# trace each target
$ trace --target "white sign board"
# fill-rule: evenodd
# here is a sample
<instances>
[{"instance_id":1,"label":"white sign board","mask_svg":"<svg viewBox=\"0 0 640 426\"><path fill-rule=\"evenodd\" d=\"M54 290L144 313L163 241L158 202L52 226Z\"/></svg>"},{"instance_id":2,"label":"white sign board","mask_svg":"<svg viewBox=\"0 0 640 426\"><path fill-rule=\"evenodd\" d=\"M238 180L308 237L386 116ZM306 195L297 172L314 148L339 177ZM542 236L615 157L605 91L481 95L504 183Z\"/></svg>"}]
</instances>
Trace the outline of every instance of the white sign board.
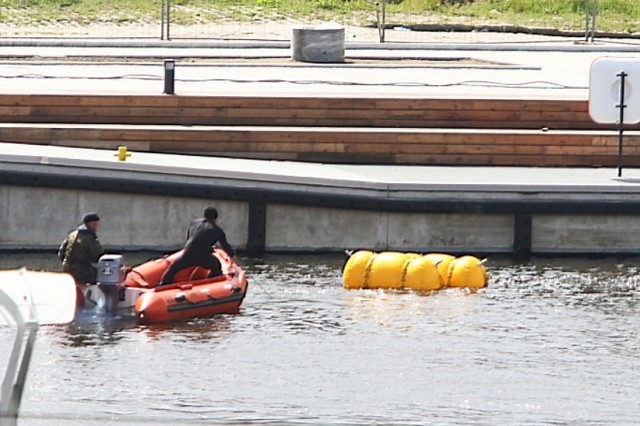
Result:
<instances>
[{"instance_id":1,"label":"white sign board","mask_svg":"<svg viewBox=\"0 0 640 426\"><path fill-rule=\"evenodd\" d=\"M589 88L589 112L592 119L599 123L619 123L620 115L620 94L621 72L626 73L624 91L624 103L626 107L624 111L624 124L632 124L640 122L640 59L633 58L600 57L593 62L590 69Z\"/></svg>"}]
</instances>

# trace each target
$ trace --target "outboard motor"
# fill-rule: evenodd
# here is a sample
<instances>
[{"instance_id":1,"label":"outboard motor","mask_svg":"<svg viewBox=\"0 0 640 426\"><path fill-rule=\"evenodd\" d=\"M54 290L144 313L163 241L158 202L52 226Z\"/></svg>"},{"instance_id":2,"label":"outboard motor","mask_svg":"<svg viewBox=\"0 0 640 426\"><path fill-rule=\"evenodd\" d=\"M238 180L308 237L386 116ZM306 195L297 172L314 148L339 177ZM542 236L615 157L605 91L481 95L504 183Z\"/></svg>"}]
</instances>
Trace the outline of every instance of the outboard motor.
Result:
<instances>
[{"instance_id":1,"label":"outboard motor","mask_svg":"<svg viewBox=\"0 0 640 426\"><path fill-rule=\"evenodd\" d=\"M113 255L107 254L100 257L97 269L97 283L100 289L105 294L105 309L107 314L115 316L119 300L124 300L125 275L125 269L124 260L122 255Z\"/></svg>"}]
</instances>

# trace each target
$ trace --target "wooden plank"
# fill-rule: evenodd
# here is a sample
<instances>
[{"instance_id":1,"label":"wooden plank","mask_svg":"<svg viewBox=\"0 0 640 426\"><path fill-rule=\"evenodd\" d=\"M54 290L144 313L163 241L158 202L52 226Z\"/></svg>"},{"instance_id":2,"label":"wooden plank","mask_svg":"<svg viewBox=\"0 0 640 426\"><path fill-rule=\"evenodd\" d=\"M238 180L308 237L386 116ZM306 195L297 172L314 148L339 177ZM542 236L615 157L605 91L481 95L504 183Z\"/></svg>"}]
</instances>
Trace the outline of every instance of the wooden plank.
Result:
<instances>
[{"instance_id":1,"label":"wooden plank","mask_svg":"<svg viewBox=\"0 0 640 426\"><path fill-rule=\"evenodd\" d=\"M143 96L1 95L0 106L4 105L0 121L14 121L33 122L37 121L60 122L203 124L303 125L322 126L421 127L522 128L611 128L594 123L587 114L587 101L491 100L435 99L300 98L290 97L197 97ZM640 129L640 125L635 125L631 129ZM8 106L21 108L11 110Z\"/></svg>"},{"instance_id":2,"label":"wooden plank","mask_svg":"<svg viewBox=\"0 0 640 426\"><path fill-rule=\"evenodd\" d=\"M5 118L11 118L13 122L13 120L17 117L23 118L31 115L32 113L31 107L27 106L0 106L0 117Z\"/></svg>"},{"instance_id":3,"label":"wooden plank","mask_svg":"<svg viewBox=\"0 0 640 426\"><path fill-rule=\"evenodd\" d=\"M312 119L293 117L272 118L268 117L255 118L242 116L233 118L228 118L221 115L217 116L211 112L203 112L201 117L187 116L181 115L176 111L169 115L150 115L153 113L145 113L146 116L138 115L133 111L121 112L119 116L117 111L99 111L89 110L78 112L82 109L66 111L64 115L46 110L38 111L37 115L32 114L19 117L0 116L0 122L14 122L85 123L108 124L152 124L213 125L299 126L366 127L403 127L426 128L504 128L504 121L488 122L480 122L463 120L447 121L401 120L395 119L375 120L354 118L350 119ZM592 129L606 129L608 128L591 122L577 127L575 122L547 122L543 123L535 122L518 121L509 123L510 128L538 129L545 127L552 129L569 129L573 128ZM639 125L628 129L639 129Z\"/></svg>"},{"instance_id":4,"label":"wooden plank","mask_svg":"<svg viewBox=\"0 0 640 426\"><path fill-rule=\"evenodd\" d=\"M534 155L560 155L575 156L616 155L616 149L597 147L530 146L490 145L432 145L428 146L412 145L396 145L386 144L358 145L336 142L254 142L248 141L199 143L190 141L151 141L151 149L161 151L196 151L200 152L217 151L287 152L328 152L360 154L379 154L383 153L412 154L480 154L503 155L507 154L523 156ZM640 147L635 147L627 150L627 155L640 155Z\"/></svg>"},{"instance_id":5,"label":"wooden plank","mask_svg":"<svg viewBox=\"0 0 640 426\"><path fill-rule=\"evenodd\" d=\"M524 99L519 100L505 99L475 100L461 99L415 98L396 99L368 97L359 98L317 97L310 98L304 97L270 96L261 97L233 96L191 96L141 95L0 95L0 105L6 104L51 105L123 106L147 106L197 108L221 107L228 108L278 108L293 109L301 107L314 109L411 110L448 110L461 111L468 110L475 111L484 110L497 111L504 110L508 111L515 110L559 112L588 112L588 105L586 101L547 100L543 101Z\"/></svg>"},{"instance_id":6,"label":"wooden plank","mask_svg":"<svg viewBox=\"0 0 640 426\"><path fill-rule=\"evenodd\" d=\"M560 149L558 153L546 150L542 147L534 147L524 155L522 150L500 149L494 150L461 146L459 153L456 146L444 146L424 152L410 152L413 146L390 150L367 150L355 152L351 150L351 146L337 143L315 144L284 144L270 143L264 144L245 142L230 144L226 143L212 144L193 143L189 142L177 143L150 141L143 141L136 143L127 143L130 148L141 151L213 154L223 152L231 157L234 152L250 152L263 158L280 158L285 155L289 159L293 153L300 158L310 159L317 154L332 155L332 162L366 162L371 158L394 158L392 163L405 164L455 164L552 166L615 166L616 150L610 150L605 152L581 151L570 152ZM108 149L115 149L122 141L68 140L61 141L53 139L50 143L56 145L90 147ZM630 167L640 164L640 149L636 148L625 155L625 166Z\"/></svg>"},{"instance_id":7,"label":"wooden plank","mask_svg":"<svg viewBox=\"0 0 640 426\"><path fill-rule=\"evenodd\" d=\"M537 111L533 112L517 110L505 111L489 111L479 110L467 111L433 110L429 111L421 110L364 110L355 108L342 110L338 110L303 108L296 108L292 109L286 108L273 109L263 108L226 108L227 116L233 118L238 117L247 118L263 118L267 117L296 119L301 118L323 118L329 120L341 119L367 120L374 122L381 120L392 122L399 121L406 119L413 120L424 120L421 127L428 125L427 121L454 122L449 124L461 127L468 127L466 121L473 121L478 123L491 122L496 122L502 127L508 127L515 122L535 122L537 127L548 127L550 123L556 123L561 122L576 126L581 123L591 123L592 121L588 115L581 115L571 112L551 112ZM190 111L193 115L197 115L197 111Z\"/></svg>"},{"instance_id":8,"label":"wooden plank","mask_svg":"<svg viewBox=\"0 0 640 426\"><path fill-rule=\"evenodd\" d=\"M117 150L118 146L124 145L122 141L114 140L116 141L102 140L51 140L49 145L70 147L104 149L110 149ZM146 152L150 151L151 141L128 141L126 144L127 148L132 151L142 151Z\"/></svg>"},{"instance_id":9,"label":"wooden plank","mask_svg":"<svg viewBox=\"0 0 640 426\"><path fill-rule=\"evenodd\" d=\"M0 95L0 105L44 106L44 107L67 106L77 106L81 105L91 107L91 106L110 107L137 106L146 106L150 107L157 106L170 107L174 108L178 106L178 100L174 97L162 95L155 96L133 95L67 95L63 94L55 95L43 95L35 94L33 95Z\"/></svg>"},{"instance_id":10,"label":"wooden plank","mask_svg":"<svg viewBox=\"0 0 640 426\"><path fill-rule=\"evenodd\" d=\"M76 137L85 138L131 139L152 138L163 140L183 139L208 141L225 140L270 141L292 141L296 140L316 142L337 141L359 144L390 144L394 143L413 144L489 144L502 145L506 144L604 146L617 146L617 134L604 135L600 132L551 132L498 130L494 131L480 130L424 129L400 130L388 129L336 129L326 128L312 129L306 128L248 127L231 128L227 127L174 127L169 128L125 125L120 127L104 126L97 125L93 127L68 125L46 126L4 126L0 125L0 132L5 135L21 133L36 137L40 134L50 135L52 131L60 137L72 138ZM628 132L625 141L628 146L638 144L640 137L637 132Z\"/></svg>"},{"instance_id":11,"label":"wooden plank","mask_svg":"<svg viewBox=\"0 0 640 426\"><path fill-rule=\"evenodd\" d=\"M0 95L0 105L11 105L32 107L39 106L70 105L77 105L82 96L77 95L32 95ZM89 98L93 98L93 96L86 96Z\"/></svg>"},{"instance_id":12,"label":"wooden plank","mask_svg":"<svg viewBox=\"0 0 640 426\"><path fill-rule=\"evenodd\" d=\"M177 98L181 107L201 107L206 108L213 107L236 108L254 108L265 109L284 108L295 109L299 108L324 109L350 109L354 108L363 109L375 109L375 104L368 98L317 97L299 97L277 96L268 96L260 97L239 95L237 96L209 96L205 97L179 96Z\"/></svg>"},{"instance_id":13,"label":"wooden plank","mask_svg":"<svg viewBox=\"0 0 640 426\"><path fill-rule=\"evenodd\" d=\"M45 141L51 138L52 130L47 128L41 129L43 128L4 128L0 127L0 139L4 141L17 140L41 140Z\"/></svg>"},{"instance_id":14,"label":"wooden plank","mask_svg":"<svg viewBox=\"0 0 640 426\"><path fill-rule=\"evenodd\" d=\"M395 155L391 154L378 154L360 155L346 154L338 156L336 154L328 153L301 153L296 156L296 160L301 161L308 161L328 163L341 163L364 164L395 164Z\"/></svg>"},{"instance_id":15,"label":"wooden plank","mask_svg":"<svg viewBox=\"0 0 640 426\"><path fill-rule=\"evenodd\" d=\"M616 156L585 156L575 157L540 155L523 156L503 155L424 155L420 156L416 155L403 155L401 154L396 156L396 164L452 165L490 165L503 166L556 167L594 167L594 165L601 167L611 167L615 166L616 160ZM628 167L632 167L640 165L640 157L630 157L625 159L625 163Z\"/></svg>"},{"instance_id":16,"label":"wooden plank","mask_svg":"<svg viewBox=\"0 0 640 426\"><path fill-rule=\"evenodd\" d=\"M580 112L585 112L589 109L586 101L561 100L501 99L426 99L375 99L375 105L377 109L389 110L396 109L439 110L493 110L498 111L503 110L507 111L514 110L539 111Z\"/></svg>"}]
</instances>

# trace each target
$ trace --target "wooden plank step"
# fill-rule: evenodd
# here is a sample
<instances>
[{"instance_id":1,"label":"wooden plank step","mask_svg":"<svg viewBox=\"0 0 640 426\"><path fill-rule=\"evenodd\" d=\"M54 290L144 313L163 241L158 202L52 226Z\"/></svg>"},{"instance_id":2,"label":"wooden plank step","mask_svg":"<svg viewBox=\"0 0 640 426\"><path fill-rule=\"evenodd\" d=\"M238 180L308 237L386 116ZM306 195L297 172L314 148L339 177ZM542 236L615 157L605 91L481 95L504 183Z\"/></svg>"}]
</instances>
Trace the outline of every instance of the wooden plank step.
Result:
<instances>
[{"instance_id":1,"label":"wooden plank step","mask_svg":"<svg viewBox=\"0 0 640 426\"><path fill-rule=\"evenodd\" d=\"M326 141L347 140L353 143L387 143L392 142L421 144L447 142L452 143L477 142L497 144L512 143L516 140L531 143L541 142L546 144L551 139L563 144L581 144L585 138L590 138L593 145L611 146L617 144L617 135L616 131L598 130L558 130L488 129L414 128L366 128L356 127L342 128L319 127L315 128L274 126L199 126L106 124L0 123L0 134L4 140L12 136L38 139L83 137L90 138L132 140L148 139L173 141L177 140L202 141L230 140L288 141L292 140L311 141ZM639 131L626 131L626 140L632 140L640 135Z\"/></svg>"},{"instance_id":2,"label":"wooden plank step","mask_svg":"<svg viewBox=\"0 0 640 426\"><path fill-rule=\"evenodd\" d=\"M605 129L613 127L593 122L588 113L587 100L494 99L367 97L345 97L333 96L308 98L300 96L155 96L91 95L6 95L0 95L0 122L21 122L135 124L224 125L247 125L341 127L361 126L372 127L466 128L581 129ZM640 129L640 125L633 125L629 129Z\"/></svg>"},{"instance_id":3,"label":"wooden plank step","mask_svg":"<svg viewBox=\"0 0 640 426\"><path fill-rule=\"evenodd\" d=\"M485 164L516 165L599 166L612 164L617 154L617 136L616 132L595 130L575 131L553 131L497 129L466 129L326 128L237 126L114 125L0 123L0 141L6 142L114 149L120 145L126 145L131 149L142 151L238 156L261 155L267 158L291 158L322 161L365 163L371 161L393 164L459 164L478 165ZM634 166L628 158L640 158L640 132L628 131L625 140L625 159L627 166Z\"/></svg>"}]
</instances>

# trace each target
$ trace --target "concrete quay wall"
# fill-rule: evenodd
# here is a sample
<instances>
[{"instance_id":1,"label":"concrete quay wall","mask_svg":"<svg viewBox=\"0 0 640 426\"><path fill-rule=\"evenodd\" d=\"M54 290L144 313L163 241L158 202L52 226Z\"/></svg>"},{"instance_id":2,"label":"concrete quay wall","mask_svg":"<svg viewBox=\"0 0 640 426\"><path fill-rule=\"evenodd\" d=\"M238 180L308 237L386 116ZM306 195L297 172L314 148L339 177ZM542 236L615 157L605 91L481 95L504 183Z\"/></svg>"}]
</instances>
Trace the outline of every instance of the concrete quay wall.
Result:
<instances>
[{"instance_id":1,"label":"concrete quay wall","mask_svg":"<svg viewBox=\"0 0 640 426\"><path fill-rule=\"evenodd\" d=\"M203 200L184 197L161 197L143 194L128 194L56 188L9 186L0 186L0 228L4 230L0 235L0 248L49 249L57 247L70 231L78 226L84 212L97 211L101 218L100 240L105 246L117 249L167 249L176 248L185 242L187 224L201 215L203 210L209 203ZM220 221L233 244L241 245L246 241L247 227L247 206L245 202L215 202L222 214Z\"/></svg>"},{"instance_id":2,"label":"concrete quay wall","mask_svg":"<svg viewBox=\"0 0 640 426\"><path fill-rule=\"evenodd\" d=\"M201 216L204 206L215 205L220 211L219 222L233 246L245 250L252 244L249 240L250 202L124 193L71 189L2 185L0 189L0 230L0 249L39 249L48 250L56 248L69 231L77 226L84 211L98 211L101 217L100 239L104 245L116 250L148 249L169 250L181 247L185 240L185 230L190 221ZM510 252L513 236L513 218L509 215L499 214L487 215L434 213L428 214L380 212L275 204L265 204L264 219L264 251L281 252L340 251L349 248L365 247L380 250L424 250Z\"/></svg>"},{"instance_id":3,"label":"concrete quay wall","mask_svg":"<svg viewBox=\"0 0 640 426\"><path fill-rule=\"evenodd\" d=\"M264 252L321 252L360 248L379 250L415 250L423 252L482 253L502 253L523 256L534 254L609 253L640 253L640 215L632 214L630 205L627 212L586 214L580 212L559 214L503 212L493 209L457 212L415 212L380 211L262 202L183 196L13 185L0 185L0 250L24 249L53 250L78 223L83 211L98 211L102 217L101 242L112 250L131 250L138 249L171 250L181 247L185 239L185 230L189 222L200 215L205 206L216 205L220 212L219 221L233 246L257 254Z\"/></svg>"}]
</instances>

